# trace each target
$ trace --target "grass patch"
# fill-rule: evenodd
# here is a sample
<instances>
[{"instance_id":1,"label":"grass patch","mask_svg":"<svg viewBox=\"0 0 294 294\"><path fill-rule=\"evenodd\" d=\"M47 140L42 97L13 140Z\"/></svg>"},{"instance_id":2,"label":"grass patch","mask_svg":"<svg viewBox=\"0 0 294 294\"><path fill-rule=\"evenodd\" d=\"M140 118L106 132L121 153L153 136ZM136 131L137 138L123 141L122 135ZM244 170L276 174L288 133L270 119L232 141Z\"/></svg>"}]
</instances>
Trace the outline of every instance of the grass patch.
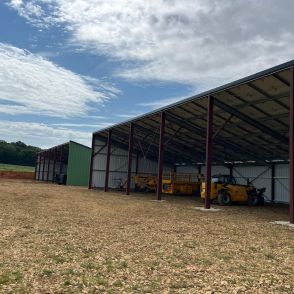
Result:
<instances>
[{"instance_id":1,"label":"grass patch","mask_svg":"<svg viewBox=\"0 0 294 294\"><path fill-rule=\"evenodd\" d=\"M16 165L6 164L0 163L0 171L7 171L24 172L34 172L34 170L35 168L30 166L26 166Z\"/></svg>"},{"instance_id":2,"label":"grass patch","mask_svg":"<svg viewBox=\"0 0 294 294\"><path fill-rule=\"evenodd\" d=\"M58 255L51 255L50 257L55 263L60 264L67 262L67 260L64 256Z\"/></svg>"},{"instance_id":3,"label":"grass patch","mask_svg":"<svg viewBox=\"0 0 294 294\"><path fill-rule=\"evenodd\" d=\"M0 285L11 283L16 283L20 282L23 278L23 276L21 272L17 271L7 271L9 272L5 272L0 275Z\"/></svg>"},{"instance_id":4,"label":"grass patch","mask_svg":"<svg viewBox=\"0 0 294 294\"><path fill-rule=\"evenodd\" d=\"M51 277L54 273L54 271L49 269L44 269L40 274L41 277Z\"/></svg>"}]
</instances>

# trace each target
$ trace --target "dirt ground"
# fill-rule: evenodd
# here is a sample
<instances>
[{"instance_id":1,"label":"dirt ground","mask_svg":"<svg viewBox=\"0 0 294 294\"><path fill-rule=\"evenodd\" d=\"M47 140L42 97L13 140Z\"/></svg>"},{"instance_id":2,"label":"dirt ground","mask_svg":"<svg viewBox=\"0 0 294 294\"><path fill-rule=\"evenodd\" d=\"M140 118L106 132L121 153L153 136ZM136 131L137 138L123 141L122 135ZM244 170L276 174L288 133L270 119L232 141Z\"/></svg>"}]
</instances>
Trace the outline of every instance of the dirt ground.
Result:
<instances>
[{"instance_id":1,"label":"dirt ground","mask_svg":"<svg viewBox=\"0 0 294 294\"><path fill-rule=\"evenodd\" d=\"M0 292L5 293L294 293L294 229L287 227L271 224L271 221L288 219L287 207L261 207L233 206L224 208L220 211L207 213L192 208L201 204L198 200L181 197L176 198L165 196L163 202L151 201L154 196L135 194L127 197L121 193L105 193L97 191L90 191L85 188L68 187L30 181L0 179Z\"/></svg>"},{"instance_id":2,"label":"dirt ground","mask_svg":"<svg viewBox=\"0 0 294 294\"><path fill-rule=\"evenodd\" d=\"M30 172L12 171L0 171L0 178L7 179L28 179L33 180L34 178L34 172Z\"/></svg>"}]
</instances>

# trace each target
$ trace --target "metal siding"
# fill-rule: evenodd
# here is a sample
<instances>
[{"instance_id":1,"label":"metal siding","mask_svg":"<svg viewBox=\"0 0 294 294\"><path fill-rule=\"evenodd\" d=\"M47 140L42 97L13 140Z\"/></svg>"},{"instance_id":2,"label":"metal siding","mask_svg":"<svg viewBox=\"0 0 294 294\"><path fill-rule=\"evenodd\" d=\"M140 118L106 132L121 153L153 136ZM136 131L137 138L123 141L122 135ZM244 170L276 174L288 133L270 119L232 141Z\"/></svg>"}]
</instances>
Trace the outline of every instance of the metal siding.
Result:
<instances>
[{"instance_id":1,"label":"metal siding","mask_svg":"<svg viewBox=\"0 0 294 294\"><path fill-rule=\"evenodd\" d=\"M128 153L128 151L117 147L113 143L111 150L110 164L109 181L109 188L116 188L118 184L118 179L122 179L122 181L125 181L127 177ZM102 141L97 139L95 140L95 144L100 146L95 146L94 153L100 150L100 153L95 156L93 160L92 186L101 188L104 187L105 178L106 158L106 153L107 147L105 146L101 151L101 147L106 143ZM133 155L132 166L132 176L135 172L136 166L136 155ZM133 180L131 182L131 187L134 187Z\"/></svg>"},{"instance_id":2,"label":"metal siding","mask_svg":"<svg viewBox=\"0 0 294 294\"><path fill-rule=\"evenodd\" d=\"M89 177L90 161L91 155L91 149L72 142L70 142L69 147L68 163L67 174L67 183L68 185L79 186L86 186L88 185Z\"/></svg>"},{"instance_id":3,"label":"metal siding","mask_svg":"<svg viewBox=\"0 0 294 294\"><path fill-rule=\"evenodd\" d=\"M198 174L198 167L196 166L178 166L177 168L177 172L182 173L193 173ZM212 175L219 174L219 173L224 174L228 174L230 169L225 166L212 166ZM203 166L201 168L201 173L204 174L205 174L206 168L207 167Z\"/></svg>"},{"instance_id":4,"label":"metal siding","mask_svg":"<svg viewBox=\"0 0 294 294\"><path fill-rule=\"evenodd\" d=\"M275 176L275 200L276 202L285 203L289 203L289 164L278 164L276 165Z\"/></svg>"},{"instance_id":5,"label":"metal siding","mask_svg":"<svg viewBox=\"0 0 294 294\"><path fill-rule=\"evenodd\" d=\"M125 181L127 177L128 151L117 147L113 144L111 151L110 165L109 182L109 188L117 188L119 180ZM106 147L100 150L105 143L103 140L95 139L95 145L94 153L100 151L100 153L95 156L93 160L92 186L98 188L104 187L105 178L106 156ZM138 156L138 173L145 173L150 174L157 175L158 162L143 158L142 156ZM132 167L132 173L131 188L134 188L134 184L133 177L135 174L137 162L137 156L133 154ZM164 173L168 173L172 171L171 166L164 165Z\"/></svg>"},{"instance_id":6,"label":"metal siding","mask_svg":"<svg viewBox=\"0 0 294 294\"><path fill-rule=\"evenodd\" d=\"M257 188L266 188L266 190L264 194L266 198L267 201L270 201L271 197L271 169L267 166L236 166L238 167L234 167L233 172L234 177L236 178L238 183L243 184L247 184L247 179L248 177L249 181L253 181L253 185Z\"/></svg>"},{"instance_id":7,"label":"metal siding","mask_svg":"<svg viewBox=\"0 0 294 294\"><path fill-rule=\"evenodd\" d=\"M198 167L194 166L177 166L177 172L180 173L188 173L192 174L196 173L197 175L198 171Z\"/></svg>"}]
</instances>

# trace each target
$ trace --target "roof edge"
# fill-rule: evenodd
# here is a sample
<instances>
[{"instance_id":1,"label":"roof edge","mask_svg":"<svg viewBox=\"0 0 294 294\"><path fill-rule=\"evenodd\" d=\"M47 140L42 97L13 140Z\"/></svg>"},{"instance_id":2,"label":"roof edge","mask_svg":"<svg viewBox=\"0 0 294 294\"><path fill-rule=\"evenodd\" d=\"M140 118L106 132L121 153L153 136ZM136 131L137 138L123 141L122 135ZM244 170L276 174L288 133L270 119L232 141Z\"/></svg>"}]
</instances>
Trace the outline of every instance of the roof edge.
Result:
<instances>
[{"instance_id":1,"label":"roof edge","mask_svg":"<svg viewBox=\"0 0 294 294\"><path fill-rule=\"evenodd\" d=\"M186 98L178 101L174 103L170 104L144 114L122 122L113 125L99 130L92 133L93 135L104 132L117 127L154 115L159 114L160 112L169 110L173 108L184 104L192 101L196 99L204 98L205 96L212 95L230 88L234 87L256 80L290 68L290 67L294 66L294 59L289 61L272 67L261 71L256 73L234 81L225 84L200 93Z\"/></svg>"}]
</instances>

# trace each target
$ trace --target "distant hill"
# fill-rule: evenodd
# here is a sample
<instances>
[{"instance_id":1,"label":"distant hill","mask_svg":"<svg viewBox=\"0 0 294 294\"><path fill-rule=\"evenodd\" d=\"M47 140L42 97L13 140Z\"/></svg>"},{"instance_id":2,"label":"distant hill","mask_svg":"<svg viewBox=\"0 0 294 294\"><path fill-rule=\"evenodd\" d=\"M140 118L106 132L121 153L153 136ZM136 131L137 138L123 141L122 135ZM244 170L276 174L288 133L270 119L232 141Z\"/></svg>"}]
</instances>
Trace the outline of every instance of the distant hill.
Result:
<instances>
[{"instance_id":1,"label":"distant hill","mask_svg":"<svg viewBox=\"0 0 294 294\"><path fill-rule=\"evenodd\" d=\"M0 163L13 164L17 165L30 166L34 166L36 163L36 156L37 152L41 151L41 149L37 147L27 145L21 141L8 143L8 142L1 140L0 141Z\"/></svg>"}]
</instances>

